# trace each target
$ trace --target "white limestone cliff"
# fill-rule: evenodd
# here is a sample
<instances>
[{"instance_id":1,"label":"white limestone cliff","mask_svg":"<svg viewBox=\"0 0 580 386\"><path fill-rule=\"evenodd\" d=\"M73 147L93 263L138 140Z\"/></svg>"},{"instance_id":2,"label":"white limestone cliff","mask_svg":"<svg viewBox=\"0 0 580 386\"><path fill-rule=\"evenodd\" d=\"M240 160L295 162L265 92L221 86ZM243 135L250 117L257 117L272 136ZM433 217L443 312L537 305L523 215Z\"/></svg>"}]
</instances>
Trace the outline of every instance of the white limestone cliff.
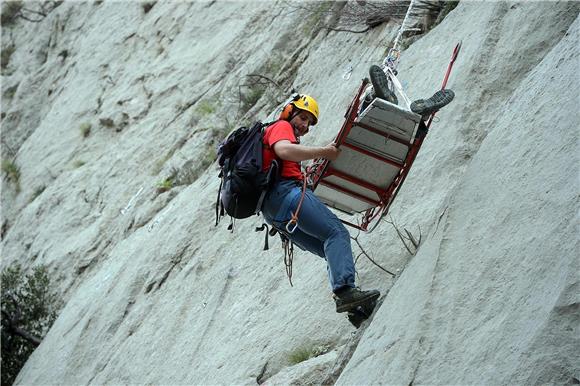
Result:
<instances>
[{"instance_id":1,"label":"white limestone cliff","mask_svg":"<svg viewBox=\"0 0 580 386\"><path fill-rule=\"evenodd\" d=\"M454 44L464 42L448 86L456 92L456 100L440 113L390 213L397 224L423 236L416 256L410 256L388 222L359 239L374 259L400 275L393 279L363 258L358 260L359 286L379 289L386 295L371 322L357 333L343 316L335 313L322 260L299 250L294 261L294 288L288 284L277 240L270 239L271 250L262 252L263 234L253 232L260 218L237 222L233 234L226 230L226 221L215 227L214 208L218 179L211 148L231 129L243 123L236 119L268 118L293 87L316 97L321 107L321 121L306 138L309 145L330 143L340 126L346 109L369 66L382 60L398 25L393 21L359 34L318 29L330 20L289 6L286 2L158 2L146 13L142 3L105 1L92 3L64 2L39 23L20 21L10 29L3 27L2 48L13 42L16 49L2 77L2 158L13 157L20 170L20 193L4 176L2 182L2 267L18 261L26 268L47 263L65 303L59 317L18 377L17 384L320 384L499 384L566 383L580 380L580 309L578 220L579 164L578 68L579 8L576 2L462 2L437 26L403 52L399 75L411 98L426 97L439 87ZM174 170L190 171L187 182L160 194L156 185ZM297 349L316 347L325 354L293 366L288 358ZM274 80L263 93L248 74L262 74ZM354 66L350 80L342 78L348 64ZM85 138L80 127L89 122L91 131Z\"/></svg>"}]
</instances>

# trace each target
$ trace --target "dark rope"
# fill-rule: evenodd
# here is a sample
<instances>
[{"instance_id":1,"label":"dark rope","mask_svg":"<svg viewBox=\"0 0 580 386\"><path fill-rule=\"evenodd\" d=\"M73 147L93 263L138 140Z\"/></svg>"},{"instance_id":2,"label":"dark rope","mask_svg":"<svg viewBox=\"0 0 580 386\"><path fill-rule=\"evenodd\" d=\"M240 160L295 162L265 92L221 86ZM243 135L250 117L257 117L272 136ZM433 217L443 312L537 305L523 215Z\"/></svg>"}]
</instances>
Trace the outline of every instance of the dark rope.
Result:
<instances>
[{"instance_id":1,"label":"dark rope","mask_svg":"<svg viewBox=\"0 0 580 386\"><path fill-rule=\"evenodd\" d=\"M283 242L285 254L284 255L284 261L287 275L291 286L293 287L292 279L292 275L293 253L294 252L293 243L288 239L287 239Z\"/></svg>"}]
</instances>

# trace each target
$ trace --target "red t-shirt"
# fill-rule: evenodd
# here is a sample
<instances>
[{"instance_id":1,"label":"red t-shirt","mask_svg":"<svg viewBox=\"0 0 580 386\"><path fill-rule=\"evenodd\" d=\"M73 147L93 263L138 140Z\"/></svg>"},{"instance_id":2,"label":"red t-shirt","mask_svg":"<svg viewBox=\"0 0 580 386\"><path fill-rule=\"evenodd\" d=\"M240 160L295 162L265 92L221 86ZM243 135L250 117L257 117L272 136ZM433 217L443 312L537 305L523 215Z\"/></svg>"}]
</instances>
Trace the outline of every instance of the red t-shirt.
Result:
<instances>
[{"instance_id":1,"label":"red t-shirt","mask_svg":"<svg viewBox=\"0 0 580 386\"><path fill-rule=\"evenodd\" d=\"M294 130L289 122L284 120L280 120L275 123L267 127L264 135L263 166L263 170L265 171L270 168L270 164L276 157L273 148L274 144L282 140L288 140L292 143L299 143L294 134ZM286 160L282 160L281 175L284 178L296 179L303 180L300 163Z\"/></svg>"}]
</instances>

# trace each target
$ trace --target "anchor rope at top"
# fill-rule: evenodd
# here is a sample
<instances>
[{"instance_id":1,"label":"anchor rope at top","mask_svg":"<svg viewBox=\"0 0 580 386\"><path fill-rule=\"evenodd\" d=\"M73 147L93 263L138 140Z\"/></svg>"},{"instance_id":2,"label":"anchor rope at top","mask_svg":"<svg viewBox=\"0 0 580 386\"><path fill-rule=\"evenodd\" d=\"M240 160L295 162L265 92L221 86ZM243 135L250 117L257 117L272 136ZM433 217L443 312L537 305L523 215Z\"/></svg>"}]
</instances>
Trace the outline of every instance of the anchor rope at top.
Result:
<instances>
[{"instance_id":1,"label":"anchor rope at top","mask_svg":"<svg viewBox=\"0 0 580 386\"><path fill-rule=\"evenodd\" d=\"M401 39L404 32L410 30L407 25L409 24L414 4L415 4L416 0L411 0L407 9L405 16L394 41L393 46L389 51L387 55L383 61L383 67L387 67L391 69L394 74L397 74L397 68L400 58L400 47L399 49Z\"/></svg>"}]
</instances>

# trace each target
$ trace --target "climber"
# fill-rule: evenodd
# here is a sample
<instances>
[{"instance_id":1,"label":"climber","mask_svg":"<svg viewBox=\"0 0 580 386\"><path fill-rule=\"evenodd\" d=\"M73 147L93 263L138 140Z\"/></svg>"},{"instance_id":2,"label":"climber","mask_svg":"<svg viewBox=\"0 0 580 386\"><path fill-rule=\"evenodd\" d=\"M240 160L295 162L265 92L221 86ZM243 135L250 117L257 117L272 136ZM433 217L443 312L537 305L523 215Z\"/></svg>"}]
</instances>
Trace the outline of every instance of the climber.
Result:
<instances>
[{"instance_id":1,"label":"climber","mask_svg":"<svg viewBox=\"0 0 580 386\"><path fill-rule=\"evenodd\" d=\"M376 97L387 101L396 105L398 104L398 100L393 90L389 85L389 79L381 67L377 65L372 65L369 70L372 87L367 90L361 107L361 111L365 109ZM422 116L422 120L427 120L431 114L433 114L452 101L454 97L454 92L449 89L443 89L434 93L433 96L427 99L420 99L411 103L410 107L411 111Z\"/></svg>"},{"instance_id":2,"label":"climber","mask_svg":"<svg viewBox=\"0 0 580 386\"><path fill-rule=\"evenodd\" d=\"M309 95L297 95L284 108L278 120L266 129L264 135L263 165L269 166L275 158L280 162L280 178L269 191L265 198L262 212L265 219L298 246L325 259L327 263L327 268L330 285L333 292L337 313L348 312L359 306L375 301L380 295L378 290L363 291L355 287L355 270L349 234L342 222L307 188L302 192L304 177L299 162L319 158L325 158L332 161L339 156L340 151L334 143L321 147L300 145L300 138L309 132L309 127L317 124L319 115L317 102ZM292 227L288 227L293 215L300 205L299 215Z\"/></svg>"}]
</instances>

